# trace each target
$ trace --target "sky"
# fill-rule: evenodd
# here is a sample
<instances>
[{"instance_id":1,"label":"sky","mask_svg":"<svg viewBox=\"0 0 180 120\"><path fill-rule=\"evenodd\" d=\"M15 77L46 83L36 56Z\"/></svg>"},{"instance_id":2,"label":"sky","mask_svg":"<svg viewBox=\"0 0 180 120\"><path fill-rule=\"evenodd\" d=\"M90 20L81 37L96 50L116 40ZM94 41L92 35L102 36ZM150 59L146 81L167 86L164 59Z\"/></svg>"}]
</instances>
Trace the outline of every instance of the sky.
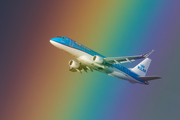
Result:
<instances>
[{"instance_id":1,"label":"sky","mask_svg":"<svg viewBox=\"0 0 180 120\"><path fill-rule=\"evenodd\" d=\"M180 59L179 55L180 47L180 1L176 0L110 0L91 0L91 1L77 0L1 0L0 5L0 36L1 34L0 46L0 120L176 120L180 118L180 88L179 86L180 82L178 73L180 66ZM69 60L76 60L72 56L63 52L50 44L49 39L61 35L66 36L107 57L115 57L139 55L149 52L153 49L155 50L149 57L152 61L148 71L147 75L157 75L163 78L159 80L150 81L150 85L131 84L127 81L112 77L96 71L81 74L70 72L68 64ZM132 63L128 63L122 64L126 67L131 68L143 60L138 60Z\"/></svg>"}]
</instances>

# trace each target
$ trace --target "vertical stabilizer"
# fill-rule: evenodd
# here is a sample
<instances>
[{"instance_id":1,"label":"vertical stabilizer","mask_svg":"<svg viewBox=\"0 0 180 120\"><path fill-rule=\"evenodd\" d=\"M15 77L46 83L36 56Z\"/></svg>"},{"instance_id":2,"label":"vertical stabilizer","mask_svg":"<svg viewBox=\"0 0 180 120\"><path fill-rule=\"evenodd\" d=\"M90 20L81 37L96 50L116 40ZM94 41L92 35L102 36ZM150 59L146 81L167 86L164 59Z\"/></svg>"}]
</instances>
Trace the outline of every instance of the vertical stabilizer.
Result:
<instances>
[{"instance_id":1,"label":"vertical stabilizer","mask_svg":"<svg viewBox=\"0 0 180 120\"><path fill-rule=\"evenodd\" d=\"M130 70L132 71L139 75L140 77L144 77L146 74L148 69L151 62L151 59L147 58L144 60L136 66Z\"/></svg>"}]
</instances>

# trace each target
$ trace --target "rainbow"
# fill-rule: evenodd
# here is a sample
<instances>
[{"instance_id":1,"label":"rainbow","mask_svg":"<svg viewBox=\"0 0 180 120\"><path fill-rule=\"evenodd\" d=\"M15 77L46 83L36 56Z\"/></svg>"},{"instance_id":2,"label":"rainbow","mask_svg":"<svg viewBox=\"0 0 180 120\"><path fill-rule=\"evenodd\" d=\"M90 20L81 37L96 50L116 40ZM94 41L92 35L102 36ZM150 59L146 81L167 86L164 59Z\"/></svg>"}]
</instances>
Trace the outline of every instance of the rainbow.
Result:
<instances>
[{"instance_id":1,"label":"rainbow","mask_svg":"<svg viewBox=\"0 0 180 120\"><path fill-rule=\"evenodd\" d=\"M153 81L150 86L137 85L133 85L128 82L117 79L98 72L80 74L69 72L68 60L74 59L70 55L66 54L52 46L48 41L52 38L61 35L66 36L108 57L139 55L154 49L155 51L150 57L152 60L152 65L148 72L149 76L155 74L162 76L168 73L173 73L169 71L162 71L165 67L167 61L161 61L162 58L168 60L166 51L173 52L178 46L176 39L180 38L178 33L180 24L180 19L179 10L180 12L179 2L171 0L153 0L149 1L139 0L114 0L110 1L96 0L90 2L82 0L68 0L54 1L44 1L31 3L32 7L28 7L29 3L22 3L24 7L20 8L19 14L24 23L18 21L20 25L18 30L22 37L21 39L26 40L27 44L22 41L23 44L18 44L22 49L18 59L14 63L15 67L11 67L13 72L11 80L2 90L6 90L3 99L1 120L150 120L146 118L149 117L153 120L157 116L161 119L166 119L167 115L165 109L169 107L166 103L168 101L159 102L153 97L161 96L162 89L165 85L161 83L163 81ZM125 64L126 67L134 67L139 61L129 64ZM174 113L169 110L168 115L174 115ZM164 106L162 109L160 105ZM15 17L20 20L17 16ZM29 14L24 14L24 12Z\"/></svg>"}]
</instances>

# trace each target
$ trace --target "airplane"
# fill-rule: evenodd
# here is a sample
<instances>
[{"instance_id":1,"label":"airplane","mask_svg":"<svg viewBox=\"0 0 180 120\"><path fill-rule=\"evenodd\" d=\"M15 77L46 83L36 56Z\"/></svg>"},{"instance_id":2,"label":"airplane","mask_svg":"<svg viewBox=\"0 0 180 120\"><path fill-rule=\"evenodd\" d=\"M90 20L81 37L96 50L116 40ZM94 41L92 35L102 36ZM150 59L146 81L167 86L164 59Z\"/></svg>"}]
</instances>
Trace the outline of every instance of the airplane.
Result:
<instances>
[{"instance_id":1,"label":"airplane","mask_svg":"<svg viewBox=\"0 0 180 120\"><path fill-rule=\"evenodd\" d=\"M142 55L133 56L121 57L106 57L81 44L65 36L59 36L54 38L50 39L50 43L56 47L73 56L78 60L74 61L76 60L70 60L68 64L70 65L69 71L82 73L82 71L83 71L87 72L88 70L93 72L93 70L108 74L108 75L121 79L126 80L133 84L136 83L144 84L145 85L149 85L148 81L162 78L158 76L145 76L151 62L151 59L147 57L154 51L154 50ZM143 59L141 58L145 58L145 59L133 68L129 68L129 69L123 66L122 63L130 62L134 61L138 59Z\"/></svg>"}]
</instances>

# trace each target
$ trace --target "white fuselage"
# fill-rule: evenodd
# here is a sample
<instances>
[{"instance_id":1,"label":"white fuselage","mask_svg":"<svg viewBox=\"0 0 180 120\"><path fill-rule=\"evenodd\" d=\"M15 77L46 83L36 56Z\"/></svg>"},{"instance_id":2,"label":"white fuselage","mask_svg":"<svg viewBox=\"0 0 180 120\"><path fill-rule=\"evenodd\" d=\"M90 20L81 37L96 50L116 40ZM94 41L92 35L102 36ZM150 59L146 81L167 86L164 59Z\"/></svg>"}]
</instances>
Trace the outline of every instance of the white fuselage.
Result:
<instances>
[{"instance_id":1,"label":"white fuselage","mask_svg":"<svg viewBox=\"0 0 180 120\"><path fill-rule=\"evenodd\" d=\"M92 58L93 58L93 56L85 52L74 48L69 46L64 45L54 41L50 41L51 43L52 44L58 48L61 49L66 52L70 54L76 58L80 63L86 66L88 66L96 70L107 74L111 76L126 80L127 80L132 83L141 83L141 82L135 79L126 73L112 66L112 67L105 66L95 63ZM99 67L104 68L102 69L98 69Z\"/></svg>"}]
</instances>

